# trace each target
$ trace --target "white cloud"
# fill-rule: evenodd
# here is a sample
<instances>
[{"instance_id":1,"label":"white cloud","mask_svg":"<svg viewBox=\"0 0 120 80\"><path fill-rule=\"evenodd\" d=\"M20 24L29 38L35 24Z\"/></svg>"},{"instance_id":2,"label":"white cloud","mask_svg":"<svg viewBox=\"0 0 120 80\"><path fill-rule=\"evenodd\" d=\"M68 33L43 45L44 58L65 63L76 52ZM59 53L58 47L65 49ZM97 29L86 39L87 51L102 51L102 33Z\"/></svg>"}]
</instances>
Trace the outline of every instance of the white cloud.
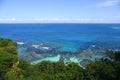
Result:
<instances>
[{"instance_id":1,"label":"white cloud","mask_svg":"<svg viewBox=\"0 0 120 80\"><path fill-rule=\"evenodd\" d=\"M39 21L69 21L71 19L63 18L34 18L30 20Z\"/></svg>"},{"instance_id":2,"label":"white cloud","mask_svg":"<svg viewBox=\"0 0 120 80\"><path fill-rule=\"evenodd\" d=\"M117 17L113 17L101 18L76 18L72 19L64 18L47 18L49 19L45 18L46 19L42 18L37 18L29 19L25 19L24 22L40 22L38 23L45 22L45 23L49 22L47 23L52 22L64 22L62 23L66 22L64 23L69 22L67 23L71 22L75 23L73 22L78 23L87 23L91 22L94 23L95 22L100 23L98 22L102 23L109 22L113 22L120 21L120 17L116 16Z\"/></svg>"},{"instance_id":3,"label":"white cloud","mask_svg":"<svg viewBox=\"0 0 120 80\"><path fill-rule=\"evenodd\" d=\"M7 23L5 22L12 23L12 22L15 23L13 22L18 23L40 23L45 22L45 23L49 22L47 23L51 22L49 23L56 22L64 22L62 23L67 22L65 23L69 22L68 23L72 22L75 23L73 22L78 23L85 23L83 22L88 23L86 22L90 23L89 22L95 23L93 22L99 22L97 23L101 22L100 23L110 22L114 22L118 21L116 22L120 21L120 16L115 16L113 17L108 17L104 18L106 17L102 18L73 18L75 19L67 18L40 18L26 19L17 19L13 17L13 18L0 19L0 23L1 22Z\"/></svg>"},{"instance_id":4,"label":"white cloud","mask_svg":"<svg viewBox=\"0 0 120 80\"><path fill-rule=\"evenodd\" d=\"M29 20L31 20L31 21L91 21L92 19L89 19L89 18L75 18L75 19L70 19L70 18L33 18L33 19L29 19ZM28 19L27 19L28 20Z\"/></svg>"},{"instance_id":5,"label":"white cloud","mask_svg":"<svg viewBox=\"0 0 120 80\"><path fill-rule=\"evenodd\" d=\"M10 18L0 18L0 22L10 22L8 21L12 22L10 21L16 21L16 18L14 17Z\"/></svg>"},{"instance_id":6,"label":"white cloud","mask_svg":"<svg viewBox=\"0 0 120 80\"><path fill-rule=\"evenodd\" d=\"M96 6L99 7L112 6L118 5L120 2L120 0L106 0L103 2L97 3Z\"/></svg>"},{"instance_id":7,"label":"white cloud","mask_svg":"<svg viewBox=\"0 0 120 80\"><path fill-rule=\"evenodd\" d=\"M33 21L36 22L34 21L39 22L86 22L93 21L93 19L85 18L73 18L75 19L71 18L35 18L31 19L26 19L27 22L27 20L29 21Z\"/></svg>"},{"instance_id":8,"label":"white cloud","mask_svg":"<svg viewBox=\"0 0 120 80\"><path fill-rule=\"evenodd\" d=\"M116 20L120 21L120 16L112 16L114 17L109 17L108 20L112 20L112 21Z\"/></svg>"}]
</instances>

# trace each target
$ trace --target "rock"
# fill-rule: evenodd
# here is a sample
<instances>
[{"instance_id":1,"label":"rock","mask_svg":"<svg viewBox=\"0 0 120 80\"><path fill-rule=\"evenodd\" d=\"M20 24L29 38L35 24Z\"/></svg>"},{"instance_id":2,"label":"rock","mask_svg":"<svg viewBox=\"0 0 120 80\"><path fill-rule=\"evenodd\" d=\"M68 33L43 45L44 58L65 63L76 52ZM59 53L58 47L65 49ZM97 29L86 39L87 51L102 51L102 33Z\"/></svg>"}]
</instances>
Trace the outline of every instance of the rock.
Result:
<instances>
[{"instance_id":1,"label":"rock","mask_svg":"<svg viewBox=\"0 0 120 80\"><path fill-rule=\"evenodd\" d=\"M50 46L46 46L39 44L41 45L32 45L29 47L28 47L26 51L29 52L34 52L38 54L46 53L50 53L54 52L56 48L48 47Z\"/></svg>"},{"instance_id":2,"label":"rock","mask_svg":"<svg viewBox=\"0 0 120 80\"><path fill-rule=\"evenodd\" d=\"M83 67L86 67L88 63L92 62L92 61L87 59L83 59L80 63Z\"/></svg>"}]
</instances>

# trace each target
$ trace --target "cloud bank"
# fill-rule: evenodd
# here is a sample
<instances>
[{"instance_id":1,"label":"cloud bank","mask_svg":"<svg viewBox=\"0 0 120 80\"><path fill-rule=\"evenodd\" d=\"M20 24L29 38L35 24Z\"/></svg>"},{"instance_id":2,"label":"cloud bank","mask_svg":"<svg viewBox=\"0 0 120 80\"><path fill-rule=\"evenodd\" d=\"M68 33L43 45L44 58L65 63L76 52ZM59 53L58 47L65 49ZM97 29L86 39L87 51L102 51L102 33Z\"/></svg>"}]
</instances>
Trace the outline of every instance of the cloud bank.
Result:
<instances>
[{"instance_id":1,"label":"cloud bank","mask_svg":"<svg viewBox=\"0 0 120 80\"><path fill-rule=\"evenodd\" d=\"M8 21L6 22L11 21L9 22L13 21L16 21L16 18L14 17L10 18L0 18L0 22L5 22Z\"/></svg>"},{"instance_id":2,"label":"cloud bank","mask_svg":"<svg viewBox=\"0 0 120 80\"><path fill-rule=\"evenodd\" d=\"M19 20L21 19L16 19L15 17L11 18L0 19L0 23L40 23L45 22L45 23L49 22L54 23L59 22L66 23L66 22L70 23L68 22L73 23L71 22L75 23L73 22L78 23L83 23L92 22L92 23L96 22L100 23L99 22L101 23L110 22L114 21L112 22L116 21L120 21L120 16L113 16L115 17L111 17L107 18L109 17L105 18L77 18L73 19L67 18L39 18L25 19Z\"/></svg>"},{"instance_id":3,"label":"cloud bank","mask_svg":"<svg viewBox=\"0 0 120 80\"><path fill-rule=\"evenodd\" d=\"M102 21L100 22L105 21L111 21L120 20L120 16L114 16L114 17L100 18L77 18L73 19L65 18L44 18L46 19L42 18L37 18L29 19L29 21L38 21L36 22L45 21L52 21L52 22L56 21L60 22L58 21L67 22L73 22L71 21L76 22L92 22L99 21L97 22Z\"/></svg>"},{"instance_id":4,"label":"cloud bank","mask_svg":"<svg viewBox=\"0 0 120 80\"><path fill-rule=\"evenodd\" d=\"M120 4L120 0L106 0L103 2L97 3L96 6L98 7L102 7L111 6L115 6Z\"/></svg>"}]
</instances>

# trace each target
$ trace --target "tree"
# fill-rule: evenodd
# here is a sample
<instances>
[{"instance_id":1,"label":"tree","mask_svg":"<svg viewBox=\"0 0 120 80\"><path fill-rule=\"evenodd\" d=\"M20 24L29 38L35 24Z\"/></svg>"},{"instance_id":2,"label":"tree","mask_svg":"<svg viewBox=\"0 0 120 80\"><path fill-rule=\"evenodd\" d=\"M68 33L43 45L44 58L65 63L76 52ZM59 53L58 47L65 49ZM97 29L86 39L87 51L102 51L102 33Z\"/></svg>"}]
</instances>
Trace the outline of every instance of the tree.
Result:
<instances>
[{"instance_id":1,"label":"tree","mask_svg":"<svg viewBox=\"0 0 120 80\"><path fill-rule=\"evenodd\" d=\"M116 71L114 67L110 64L108 64L105 62L100 61L96 61L96 62L88 64L86 70L86 79L89 80L115 80L116 76Z\"/></svg>"},{"instance_id":2,"label":"tree","mask_svg":"<svg viewBox=\"0 0 120 80\"><path fill-rule=\"evenodd\" d=\"M12 68L5 74L5 79L10 80L23 80L23 75L20 74L21 69L19 67L18 69L19 61L17 61L17 62L13 64Z\"/></svg>"},{"instance_id":3,"label":"tree","mask_svg":"<svg viewBox=\"0 0 120 80\"><path fill-rule=\"evenodd\" d=\"M84 80L84 71L82 67L80 67L77 63L71 62L73 63L69 63L67 66L67 72L72 74L71 79L74 80Z\"/></svg>"},{"instance_id":4,"label":"tree","mask_svg":"<svg viewBox=\"0 0 120 80\"><path fill-rule=\"evenodd\" d=\"M9 39L0 39L0 51L2 51L12 54L17 54L18 52L17 45L18 44Z\"/></svg>"},{"instance_id":5,"label":"tree","mask_svg":"<svg viewBox=\"0 0 120 80\"><path fill-rule=\"evenodd\" d=\"M6 73L7 72L11 69L13 64L17 61L18 61L18 59L17 55L13 55L2 51L0 51L0 78L1 80Z\"/></svg>"}]
</instances>

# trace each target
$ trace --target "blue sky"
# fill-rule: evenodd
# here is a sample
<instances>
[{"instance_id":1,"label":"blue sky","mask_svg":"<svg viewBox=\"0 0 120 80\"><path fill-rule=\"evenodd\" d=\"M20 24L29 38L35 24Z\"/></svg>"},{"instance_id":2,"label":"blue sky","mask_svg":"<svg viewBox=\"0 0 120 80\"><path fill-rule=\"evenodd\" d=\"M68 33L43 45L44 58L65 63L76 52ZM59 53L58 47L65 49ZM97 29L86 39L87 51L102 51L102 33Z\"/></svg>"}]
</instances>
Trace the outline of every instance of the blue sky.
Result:
<instances>
[{"instance_id":1,"label":"blue sky","mask_svg":"<svg viewBox=\"0 0 120 80\"><path fill-rule=\"evenodd\" d=\"M120 23L120 0L0 0L0 23Z\"/></svg>"}]
</instances>

